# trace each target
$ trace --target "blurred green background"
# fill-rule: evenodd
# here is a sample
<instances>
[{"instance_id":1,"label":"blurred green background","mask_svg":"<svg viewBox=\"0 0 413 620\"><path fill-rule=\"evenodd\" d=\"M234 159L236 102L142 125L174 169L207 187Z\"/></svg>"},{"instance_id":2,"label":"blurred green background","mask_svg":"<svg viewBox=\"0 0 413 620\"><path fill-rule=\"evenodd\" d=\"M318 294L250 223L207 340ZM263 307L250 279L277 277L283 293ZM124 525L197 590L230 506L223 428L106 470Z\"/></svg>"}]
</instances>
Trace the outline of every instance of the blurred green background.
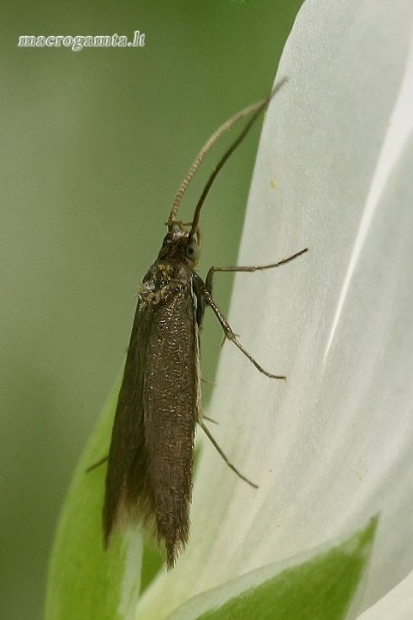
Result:
<instances>
[{"instance_id":1,"label":"blurred green background","mask_svg":"<svg viewBox=\"0 0 413 620\"><path fill-rule=\"evenodd\" d=\"M134 2L50 3L35 4L2 3L1 42L2 163L1 167L0 278L2 291L0 357L1 446L0 455L0 618L6 620L39 620L42 616L48 557L59 512L75 464L123 364L140 280L158 252L173 196L190 163L205 139L230 115L267 94L273 82L280 54L302 0L200 0L139 0ZM199 272L205 274L209 265L235 263L259 131L259 127L229 163L210 196L202 220L204 247ZM144 49L85 49L77 53L65 48L18 49L19 35L131 34L138 29L146 35ZM213 379L222 334L207 316L202 347L204 377ZM228 142L225 138L212 154L185 200L182 219L191 219L193 203L214 163ZM226 311L232 280L223 275L217 277L215 297Z\"/></svg>"}]
</instances>

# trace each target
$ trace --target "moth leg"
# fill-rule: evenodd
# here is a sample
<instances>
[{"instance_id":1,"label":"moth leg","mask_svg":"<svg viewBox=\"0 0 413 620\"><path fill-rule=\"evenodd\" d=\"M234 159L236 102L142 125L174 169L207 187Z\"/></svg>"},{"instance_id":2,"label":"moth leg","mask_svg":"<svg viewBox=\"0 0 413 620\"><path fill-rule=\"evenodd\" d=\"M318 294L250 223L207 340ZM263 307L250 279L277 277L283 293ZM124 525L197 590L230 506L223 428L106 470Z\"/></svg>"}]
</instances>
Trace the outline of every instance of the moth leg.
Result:
<instances>
[{"instance_id":1,"label":"moth leg","mask_svg":"<svg viewBox=\"0 0 413 620\"><path fill-rule=\"evenodd\" d=\"M212 285L213 275L217 272L253 272L263 270L272 269L283 265L288 263L302 255L308 251L308 248L306 248L286 258L281 260L276 263L259 266L241 266L213 267L209 269L205 283L207 289L212 295Z\"/></svg>"},{"instance_id":2,"label":"moth leg","mask_svg":"<svg viewBox=\"0 0 413 620\"><path fill-rule=\"evenodd\" d=\"M237 338L236 334L232 330L229 324L215 303L209 291L207 290L206 285L203 284L202 293L207 304L211 307L222 327L224 332L225 338L232 341L260 372L270 378L282 380L286 380L286 376L275 375L266 371L244 347ZM197 274L193 275L201 280Z\"/></svg>"},{"instance_id":3,"label":"moth leg","mask_svg":"<svg viewBox=\"0 0 413 620\"><path fill-rule=\"evenodd\" d=\"M87 468L85 471L88 473L92 471L101 465L108 461L108 455L105 456Z\"/></svg>"},{"instance_id":4,"label":"moth leg","mask_svg":"<svg viewBox=\"0 0 413 620\"><path fill-rule=\"evenodd\" d=\"M201 427L211 442L225 462L240 478L246 482L255 489L259 488L258 486L243 475L240 472L229 460L212 435L206 426L201 422L199 422Z\"/></svg>"},{"instance_id":5,"label":"moth leg","mask_svg":"<svg viewBox=\"0 0 413 620\"><path fill-rule=\"evenodd\" d=\"M215 387L215 383L212 381L202 378L201 377L201 382L211 386Z\"/></svg>"},{"instance_id":6,"label":"moth leg","mask_svg":"<svg viewBox=\"0 0 413 620\"><path fill-rule=\"evenodd\" d=\"M214 419L209 417L205 415L202 415L203 419L208 420L208 421L217 425L219 425L219 422Z\"/></svg>"}]
</instances>

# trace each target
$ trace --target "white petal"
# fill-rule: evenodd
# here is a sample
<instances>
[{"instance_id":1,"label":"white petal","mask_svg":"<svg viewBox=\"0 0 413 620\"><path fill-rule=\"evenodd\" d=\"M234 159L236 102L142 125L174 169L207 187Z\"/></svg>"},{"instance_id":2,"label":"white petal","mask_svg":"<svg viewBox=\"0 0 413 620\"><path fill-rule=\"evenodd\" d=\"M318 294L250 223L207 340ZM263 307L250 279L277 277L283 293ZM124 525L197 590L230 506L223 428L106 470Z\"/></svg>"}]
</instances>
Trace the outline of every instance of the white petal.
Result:
<instances>
[{"instance_id":1,"label":"white petal","mask_svg":"<svg viewBox=\"0 0 413 620\"><path fill-rule=\"evenodd\" d=\"M383 598L359 616L359 620L411 620L413 617L413 571L407 577L394 588Z\"/></svg>"},{"instance_id":2,"label":"white petal","mask_svg":"<svg viewBox=\"0 0 413 620\"><path fill-rule=\"evenodd\" d=\"M410 0L316 0L304 3L283 55L279 73L290 80L271 104L264 127L245 225L239 264L264 264L309 247L309 253L276 271L239 275L236 280L229 321L250 352L269 370L288 375L287 385L264 377L229 343L224 348L210 415L221 422L213 433L234 464L261 486L256 492L234 476L207 444L195 486L190 545L176 568L151 590L141 605L158 618L192 595L265 564L286 558L358 528L377 511L382 515L364 606L378 599L413 568L413 284L412 267L413 245L413 142L412 138L413 74L412 64L413 4Z\"/></svg>"}]
</instances>

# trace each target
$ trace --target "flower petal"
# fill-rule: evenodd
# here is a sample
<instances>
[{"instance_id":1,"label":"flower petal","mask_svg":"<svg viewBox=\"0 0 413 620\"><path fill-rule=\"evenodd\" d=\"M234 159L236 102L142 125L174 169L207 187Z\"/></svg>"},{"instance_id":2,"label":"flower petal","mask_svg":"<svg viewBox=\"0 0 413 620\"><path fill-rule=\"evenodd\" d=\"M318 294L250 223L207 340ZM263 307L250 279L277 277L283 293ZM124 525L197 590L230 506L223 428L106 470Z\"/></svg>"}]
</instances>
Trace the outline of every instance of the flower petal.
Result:
<instances>
[{"instance_id":1,"label":"flower petal","mask_svg":"<svg viewBox=\"0 0 413 620\"><path fill-rule=\"evenodd\" d=\"M395 587L385 596L359 616L359 620L411 620L413 617L413 570L408 576Z\"/></svg>"},{"instance_id":2,"label":"flower petal","mask_svg":"<svg viewBox=\"0 0 413 620\"><path fill-rule=\"evenodd\" d=\"M263 567L221 585L191 599L170 616L168 620L194 620L198 618L205 620L216 620L232 618L260 618L260 620L284 620L288 618L311 620L318 620L322 617L326 620L342 620L353 608L357 602L360 586L364 583L363 575L368 565L378 519L373 519L364 529L336 545L323 546L311 554L305 553L291 559L281 572L278 562Z\"/></svg>"}]
</instances>

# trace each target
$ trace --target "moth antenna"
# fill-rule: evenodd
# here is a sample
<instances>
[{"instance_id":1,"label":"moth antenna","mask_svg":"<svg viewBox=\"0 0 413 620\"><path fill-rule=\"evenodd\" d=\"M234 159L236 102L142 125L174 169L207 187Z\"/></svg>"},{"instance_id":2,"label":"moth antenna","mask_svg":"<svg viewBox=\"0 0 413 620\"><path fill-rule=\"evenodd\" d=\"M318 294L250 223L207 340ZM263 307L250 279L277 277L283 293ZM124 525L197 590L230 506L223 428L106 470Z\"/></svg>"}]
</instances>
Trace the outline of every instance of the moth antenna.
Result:
<instances>
[{"instance_id":1,"label":"moth antenna","mask_svg":"<svg viewBox=\"0 0 413 620\"><path fill-rule=\"evenodd\" d=\"M231 155L247 135L262 111L270 102L274 96L287 81L287 78L285 78L277 84L269 96L258 104L256 104L255 112L242 131L223 155L215 168L211 174L207 182L195 209L192 225L189 235L192 238L198 229L201 209L212 186L217 176L224 165Z\"/></svg>"},{"instance_id":2,"label":"moth antenna","mask_svg":"<svg viewBox=\"0 0 413 620\"><path fill-rule=\"evenodd\" d=\"M204 145L191 165L176 194L172 206L168 221L175 221L177 212L182 201L185 192L206 155L217 140L239 120L240 120L250 113L258 109L263 105L263 101L253 104L242 110L222 124L211 136Z\"/></svg>"},{"instance_id":3,"label":"moth antenna","mask_svg":"<svg viewBox=\"0 0 413 620\"><path fill-rule=\"evenodd\" d=\"M284 79L277 85L276 85L270 96L265 99L250 105L242 110L222 124L210 137L199 152L189 169L178 190L175 196L168 219L168 224L174 222L185 192L208 152L218 139L236 123L252 112L256 112L253 123L260 112L270 101L275 94L288 79ZM235 145L222 164L221 167L232 152L243 138L240 139ZM251 124L243 137L247 134Z\"/></svg>"}]
</instances>

